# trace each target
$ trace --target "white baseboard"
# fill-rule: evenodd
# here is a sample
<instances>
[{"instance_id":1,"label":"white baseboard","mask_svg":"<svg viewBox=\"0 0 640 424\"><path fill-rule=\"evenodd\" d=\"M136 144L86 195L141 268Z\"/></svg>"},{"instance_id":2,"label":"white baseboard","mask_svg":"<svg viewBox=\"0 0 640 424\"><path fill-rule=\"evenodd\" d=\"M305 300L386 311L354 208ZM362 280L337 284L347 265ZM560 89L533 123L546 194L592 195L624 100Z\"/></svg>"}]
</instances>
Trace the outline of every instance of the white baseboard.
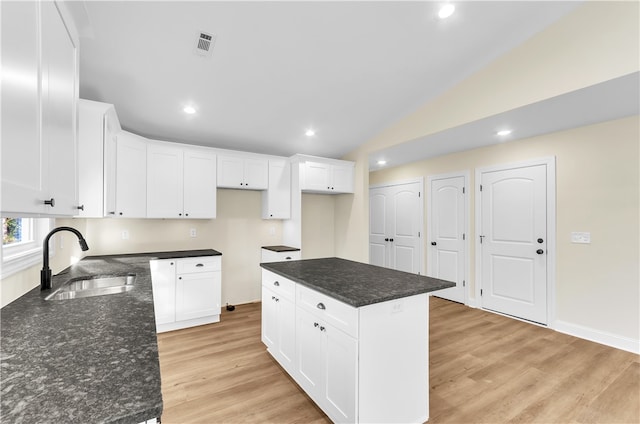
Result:
<instances>
[{"instance_id":1,"label":"white baseboard","mask_svg":"<svg viewBox=\"0 0 640 424\"><path fill-rule=\"evenodd\" d=\"M467 301L467 306L471 307L472 308L477 308L477 304L476 299L468 298Z\"/></svg>"},{"instance_id":2,"label":"white baseboard","mask_svg":"<svg viewBox=\"0 0 640 424\"><path fill-rule=\"evenodd\" d=\"M563 333L584 339L640 355L640 340L628 338L623 336L597 330L563 321L556 320L553 326L553 329L559 332Z\"/></svg>"}]
</instances>

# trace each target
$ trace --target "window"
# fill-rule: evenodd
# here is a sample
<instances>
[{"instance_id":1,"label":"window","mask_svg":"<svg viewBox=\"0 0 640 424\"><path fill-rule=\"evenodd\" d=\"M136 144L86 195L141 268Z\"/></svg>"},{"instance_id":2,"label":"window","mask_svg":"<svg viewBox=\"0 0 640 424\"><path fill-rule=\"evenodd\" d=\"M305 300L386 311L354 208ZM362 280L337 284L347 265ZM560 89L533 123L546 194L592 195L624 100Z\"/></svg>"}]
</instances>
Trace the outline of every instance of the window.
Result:
<instances>
[{"instance_id":1,"label":"window","mask_svg":"<svg viewBox=\"0 0 640 424\"><path fill-rule=\"evenodd\" d=\"M41 262L42 250L42 241L51 227L51 219L19 218L10 218L6 217L2 219L2 233L3 237L2 248L2 274L0 278L4 278Z\"/></svg>"}]
</instances>

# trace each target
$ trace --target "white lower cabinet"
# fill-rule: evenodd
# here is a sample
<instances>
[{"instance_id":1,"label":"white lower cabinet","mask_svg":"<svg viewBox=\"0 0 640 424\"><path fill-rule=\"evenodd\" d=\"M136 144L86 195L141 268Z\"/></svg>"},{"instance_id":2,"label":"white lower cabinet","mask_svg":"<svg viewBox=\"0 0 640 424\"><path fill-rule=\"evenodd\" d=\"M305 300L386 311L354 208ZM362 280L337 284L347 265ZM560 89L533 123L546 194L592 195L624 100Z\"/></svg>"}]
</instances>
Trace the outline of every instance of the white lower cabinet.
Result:
<instances>
[{"instance_id":1,"label":"white lower cabinet","mask_svg":"<svg viewBox=\"0 0 640 424\"><path fill-rule=\"evenodd\" d=\"M333 422L358 423L421 423L428 420L429 395L428 390L428 295L423 294L381 302L356 308L267 270L263 269L263 288L262 339L271 354ZM278 310L284 296L276 291L295 294L293 312L288 308L286 314ZM294 343L293 357L282 355L282 339L289 346ZM296 322L291 329L290 321Z\"/></svg>"},{"instance_id":2,"label":"white lower cabinet","mask_svg":"<svg viewBox=\"0 0 640 424\"><path fill-rule=\"evenodd\" d=\"M301 250L274 251L267 248L261 248L261 263L276 262L292 260L301 260Z\"/></svg>"},{"instance_id":3,"label":"white lower cabinet","mask_svg":"<svg viewBox=\"0 0 640 424\"><path fill-rule=\"evenodd\" d=\"M295 308L293 300L286 297L281 293L270 289L269 287L263 286L262 291L262 303L263 307L262 312L263 319L262 338L263 343L267 346L271 353L286 370L291 373L294 369L295 345Z\"/></svg>"},{"instance_id":4,"label":"white lower cabinet","mask_svg":"<svg viewBox=\"0 0 640 424\"><path fill-rule=\"evenodd\" d=\"M150 262L157 333L216 322L220 321L221 301L221 256L208 256L204 257L154 260Z\"/></svg>"}]
</instances>

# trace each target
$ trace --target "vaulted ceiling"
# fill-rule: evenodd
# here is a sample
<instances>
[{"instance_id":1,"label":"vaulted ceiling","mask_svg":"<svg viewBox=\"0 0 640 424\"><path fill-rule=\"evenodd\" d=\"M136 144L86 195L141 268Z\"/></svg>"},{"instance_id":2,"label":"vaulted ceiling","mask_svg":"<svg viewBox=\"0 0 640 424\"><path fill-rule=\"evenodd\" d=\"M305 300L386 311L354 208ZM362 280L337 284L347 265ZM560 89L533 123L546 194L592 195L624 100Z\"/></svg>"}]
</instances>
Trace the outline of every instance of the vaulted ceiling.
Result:
<instances>
[{"instance_id":1,"label":"vaulted ceiling","mask_svg":"<svg viewBox=\"0 0 640 424\"><path fill-rule=\"evenodd\" d=\"M436 18L440 2L422 1L285 1L281 2L209 1L90 1L69 3L80 31L80 97L114 104L124 129L156 139L286 156L299 153L338 158L504 54L577 7L579 2L543 1L477 1L455 2L456 12L446 20ZM214 36L211 56L200 56L195 46L201 31ZM182 109L191 104L197 112L187 115ZM305 136L307 129L315 129L315 136Z\"/></svg>"}]
</instances>

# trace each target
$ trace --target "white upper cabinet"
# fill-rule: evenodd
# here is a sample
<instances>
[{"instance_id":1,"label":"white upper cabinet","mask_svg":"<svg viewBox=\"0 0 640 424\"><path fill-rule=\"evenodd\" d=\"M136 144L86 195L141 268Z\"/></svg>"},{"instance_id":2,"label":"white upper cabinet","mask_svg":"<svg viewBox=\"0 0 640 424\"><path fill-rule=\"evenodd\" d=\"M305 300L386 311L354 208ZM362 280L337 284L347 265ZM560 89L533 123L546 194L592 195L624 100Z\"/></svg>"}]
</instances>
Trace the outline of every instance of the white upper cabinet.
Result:
<instances>
[{"instance_id":1,"label":"white upper cabinet","mask_svg":"<svg viewBox=\"0 0 640 424\"><path fill-rule=\"evenodd\" d=\"M2 60L2 213L17 215L72 216L76 213L78 204L77 166L78 43L74 25L56 2L1 2Z\"/></svg>"},{"instance_id":2,"label":"white upper cabinet","mask_svg":"<svg viewBox=\"0 0 640 424\"><path fill-rule=\"evenodd\" d=\"M186 149L184 152L184 209L185 215L189 218L215 218L217 205L216 188L216 154L202 150Z\"/></svg>"},{"instance_id":3,"label":"white upper cabinet","mask_svg":"<svg viewBox=\"0 0 640 424\"><path fill-rule=\"evenodd\" d=\"M301 191L305 192L320 193L353 193L354 189L354 162L325 159L313 157L312 160L304 159L300 161L300 181ZM298 155L298 157L303 157L303 155Z\"/></svg>"},{"instance_id":4,"label":"white upper cabinet","mask_svg":"<svg viewBox=\"0 0 640 424\"><path fill-rule=\"evenodd\" d=\"M147 151L147 218L216 218L216 155L205 150L194 149L186 149L174 144L159 142L150 142Z\"/></svg>"},{"instance_id":5,"label":"white upper cabinet","mask_svg":"<svg viewBox=\"0 0 640 424\"><path fill-rule=\"evenodd\" d=\"M290 219L291 215L291 168L288 160L269 159L269 166L268 189L262 192L262 219Z\"/></svg>"},{"instance_id":6,"label":"white upper cabinet","mask_svg":"<svg viewBox=\"0 0 640 424\"><path fill-rule=\"evenodd\" d=\"M80 208L77 212L77 216L82 217L99 218L105 216L105 197L107 193L105 185L107 175L106 170L105 152L109 139L115 145L117 138L117 134L122 130L113 105L109 104L80 99L79 104L79 161L78 165L79 175L79 198ZM115 157L112 162L115 166ZM115 177L115 168L112 173Z\"/></svg>"},{"instance_id":7,"label":"white upper cabinet","mask_svg":"<svg viewBox=\"0 0 640 424\"><path fill-rule=\"evenodd\" d=\"M109 162L106 166L108 171L107 184L111 181L115 181L115 194L112 187L108 187L107 200L107 216L112 216L126 218L146 218L146 185L147 139L126 131L121 131L115 139L115 146L111 141L107 146L107 154L108 160L115 158L115 166ZM115 171L115 176L111 176L111 170ZM115 149L115 155L112 149Z\"/></svg>"},{"instance_id":8,"label":"white upper cabinet","mask_svg":"<svg viewBox=\"0 0 640 424\"><path fill-rule=\"evenodd\" d=\"M224 188L232 188L258 190L266 190L268 187L268 160L262 158L246 156L229 156L219 155L217 161L218 161L217 178L217 187Z\"/></svg>"}]
</instances>

